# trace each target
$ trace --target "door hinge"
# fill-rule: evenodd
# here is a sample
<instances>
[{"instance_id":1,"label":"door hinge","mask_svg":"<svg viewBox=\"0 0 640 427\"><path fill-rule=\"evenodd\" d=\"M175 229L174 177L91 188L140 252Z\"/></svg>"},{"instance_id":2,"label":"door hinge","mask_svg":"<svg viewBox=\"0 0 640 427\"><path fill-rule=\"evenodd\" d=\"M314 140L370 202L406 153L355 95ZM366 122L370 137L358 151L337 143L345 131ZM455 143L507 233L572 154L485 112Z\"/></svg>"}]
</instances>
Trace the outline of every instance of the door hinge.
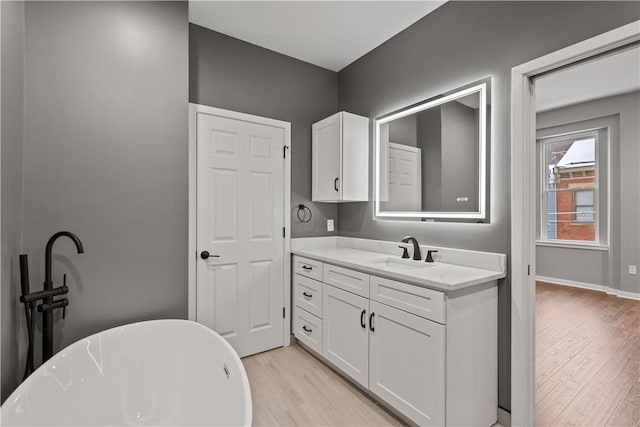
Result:
<instances>
[{"instance_id":1,"label":"door hinge","mask_svg":"<svg viewBox=\"0 0 640 427\"><path fill-rule=\"evenodd\" d=\"M283 234L283 238L286 237L286 229L284 226L282 230Z\"/></svg>"},{"instance_id":2,"label":"door hinge","mask_svg":"<svg viewBox=\"0 0 640 427\"><path fill-rule=\"evenodd\" d=\"M286 309L287 308L283 307L282 312L283 318L286 318Z\"/></svg>"},{"instance_id":3,"label":"door hinge","mask_svg":"<svg viewBox=\"0 0 640 427\"><path fill-rule=\"evenodd\" d=\"M285 145L283 147L283 158L286 158L286 154L287 150L289 147Z\"/></svg>"},{"instance_id":4,"label":"door hinge","mask_svg":"<svg viewBox=\"0 0 640 427\"><path fill-rule=\"evenodd\" d=\"M531 274L531 267L529 264L527 267L527 275L530 276Z\"/></svg>"}]
</instances>

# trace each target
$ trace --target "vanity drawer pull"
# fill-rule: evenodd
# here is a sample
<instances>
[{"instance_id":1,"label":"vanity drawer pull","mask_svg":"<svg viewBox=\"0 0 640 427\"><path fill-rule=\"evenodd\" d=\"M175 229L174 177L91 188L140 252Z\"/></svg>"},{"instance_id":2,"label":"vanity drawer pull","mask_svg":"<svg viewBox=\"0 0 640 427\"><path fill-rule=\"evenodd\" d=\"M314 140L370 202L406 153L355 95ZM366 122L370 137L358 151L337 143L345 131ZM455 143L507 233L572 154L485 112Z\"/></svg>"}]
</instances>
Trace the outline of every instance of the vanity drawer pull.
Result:
<instances>
[{"instance_id":1,"label":"vanity drawer pull","mask_svg":"<svg viewBox=\"0 0 640 427\"><path fill-rule=\"evenodd\" d=\"M364 329L366 329L365 319L366 310L363 310L361 313L360 324L361 322L361 327Z\"/></svg>"},{"instance_id":2,"label":"vanity drawer pull","mask_svg":"<svg viewBox=\"0 0 640 427\"><path fill-rule=\"evenodd\" d=\"M313 268L305 265L301 267L303 268L302 269L306 270L307 271L311 271L312 269Z\"/></svg>"},{"instance_id":3,"label":"vanity drawer pull","mask_svg":"<svg viewBox=\"0 0 640 427\"><path fill-rule=\"evenodd\" d=\"M312 332L312 329L307 328L306 325L303 325L302 328L305 332L310 333Z\"/></svg>"},{"instance_id":4,"label":"vanity drawer pull","mask_svg":"<svg viewBox=\"0 0 640 427\"><path fill-rule=\"evenodd\" d=\"M302 293L304 297L308 298L312 298L313 296L313 295L306 292L304 292Z\"/></svg>"}]
</instances>

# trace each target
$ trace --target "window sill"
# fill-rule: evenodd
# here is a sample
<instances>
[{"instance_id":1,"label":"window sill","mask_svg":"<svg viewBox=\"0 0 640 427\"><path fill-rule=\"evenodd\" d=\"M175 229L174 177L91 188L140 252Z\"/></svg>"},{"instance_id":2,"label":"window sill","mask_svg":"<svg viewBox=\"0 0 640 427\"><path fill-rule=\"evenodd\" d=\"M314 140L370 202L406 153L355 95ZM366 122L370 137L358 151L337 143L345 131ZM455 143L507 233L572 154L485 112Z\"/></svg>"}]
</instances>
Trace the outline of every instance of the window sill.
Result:
<instances>
[{"instance_id":1,"label":"window sill","mask_svg":"<svg viewBox=\"0 0 640 427\"><path fill-rule=\"evenodd\" d=\"M552 241L541 241L536 241L536 246L550 247L567 248L582 249L587 250L608 251L610 246L593 243L586 243L570 242L560 241L556 242Z\"/></svg>"}]
</instances>

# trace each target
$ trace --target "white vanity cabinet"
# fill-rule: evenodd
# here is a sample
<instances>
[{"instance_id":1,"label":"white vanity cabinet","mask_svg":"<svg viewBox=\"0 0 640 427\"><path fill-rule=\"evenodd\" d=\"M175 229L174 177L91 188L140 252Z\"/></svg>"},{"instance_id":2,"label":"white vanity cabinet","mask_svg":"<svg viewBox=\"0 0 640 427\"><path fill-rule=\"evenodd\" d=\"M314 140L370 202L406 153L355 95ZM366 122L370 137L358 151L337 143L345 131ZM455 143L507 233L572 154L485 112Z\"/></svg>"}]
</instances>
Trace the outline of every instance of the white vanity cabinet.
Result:
<instances>
[{"instance_id":1,"label":"white vanity cabinet","mask_svg":"<svg viewBox=\"0 0 640 427\"><path fill-rule=\"evenodd\" d=\"M369 118L346 112L339 112L312 125L312 201L325 202L335 202L368 201L369 139Z\"/></svg>"},{"instance_id":2,"label":"white vanity cabinet","mask_svg":"<svg viewBox=\"0 0 640 427\"><path fill-rule=\"evenodd\" d=\"M294 334L299 341L387 406L415 424L429 426L489 426L495 423L497 416L497 288L495 280L471 289L447 293L295 255L294 260ZM323 298L319 307L318 294Z\"/></svg>"}]
</instances>

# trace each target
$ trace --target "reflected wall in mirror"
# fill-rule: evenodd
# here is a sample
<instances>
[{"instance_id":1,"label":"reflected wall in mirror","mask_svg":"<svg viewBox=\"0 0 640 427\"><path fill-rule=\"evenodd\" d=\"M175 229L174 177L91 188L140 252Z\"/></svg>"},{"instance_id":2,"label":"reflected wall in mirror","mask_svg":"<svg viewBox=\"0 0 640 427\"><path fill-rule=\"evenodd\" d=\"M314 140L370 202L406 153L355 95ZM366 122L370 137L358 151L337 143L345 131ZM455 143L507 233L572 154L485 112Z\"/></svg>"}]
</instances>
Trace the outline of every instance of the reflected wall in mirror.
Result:
<instances>
[{"instance_id":1,"label":"reflected wall in mirror","mask_svg":"<svg viewBox=\"0 0 640 427\"><path fill-rule=\"evenodd\" d=\"M490 79L485 79L382 117L375 120L375 213L377 219L399 219L465 221L487 221L486 204L486 157L489 122L488 94L490 87Z\"/></svg>"}]
</instances>

